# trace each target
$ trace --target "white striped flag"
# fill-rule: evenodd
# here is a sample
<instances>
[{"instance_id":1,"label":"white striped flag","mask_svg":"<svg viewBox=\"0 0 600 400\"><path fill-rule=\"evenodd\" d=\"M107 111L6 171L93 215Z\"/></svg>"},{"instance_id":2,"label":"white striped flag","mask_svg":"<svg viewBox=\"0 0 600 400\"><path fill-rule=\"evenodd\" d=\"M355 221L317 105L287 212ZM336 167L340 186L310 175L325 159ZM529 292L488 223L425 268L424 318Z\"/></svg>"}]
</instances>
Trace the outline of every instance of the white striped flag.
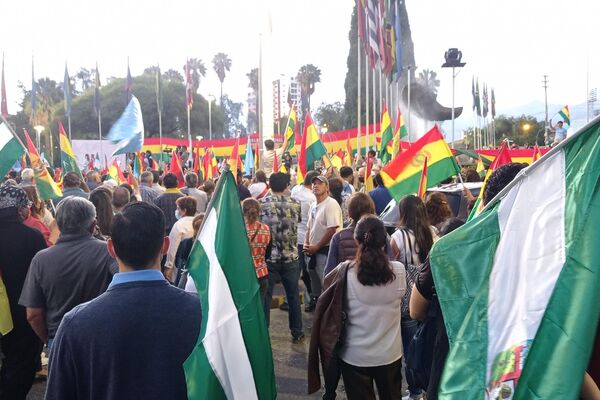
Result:
<instances>
[{"instance_id":1,"label":"white striped flag","mask_svg":"<svg viewBox=\"0 0 600 400\"><path fill-rule=\"evenodd\" d=\"M576 134L562 142L534 164L524 170L488 204L479 217L438 241L430 254L431 268L448 335L450 347L440 385L439 399L550 399L573 400L579 398L579 391L591 352L600 313L600 249L598 245L600 218L600 117L596 119Z\"/></svg>"},{"instance_id":2,"label":"white striped flag","mask_svg":"<svg viewBox=\"0 0 600 400\"><path fill-rule=\"evenodd\" d=\"M250 399L276 399L276 389L271 346L259 292L259 286L250 251L235 181L231 171L226 171L219 180L201 229L189 257L188 268L196 286L202 307L202 327L196 346L184 365L189 400Z\"/></svg>"}]
</instances>

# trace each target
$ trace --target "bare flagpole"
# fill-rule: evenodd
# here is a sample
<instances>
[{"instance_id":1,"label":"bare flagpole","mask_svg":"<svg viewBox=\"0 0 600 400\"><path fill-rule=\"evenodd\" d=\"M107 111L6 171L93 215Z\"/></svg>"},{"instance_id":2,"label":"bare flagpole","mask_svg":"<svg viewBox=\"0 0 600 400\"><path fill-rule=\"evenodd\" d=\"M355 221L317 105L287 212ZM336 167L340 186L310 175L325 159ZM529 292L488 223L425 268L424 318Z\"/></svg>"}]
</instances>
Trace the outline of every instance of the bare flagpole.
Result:
<instances>
[{"instance_id":1,"label":"bare flagpole","mask_svg":"<svg viewBox=\"0 0 600 400\"><path fill-rule=\"evenodd\" d=\"M368 58L368 54L366 54L365 59L366 60L365 65L365 82L366 94L365 98L366 112L366 126L365 149L365 156L368 151L369 142L370 128L370 118L369 95L369 71Z\"/></svg>"},{"instance_id":2,"label":"bare flagpole","mask_svg":"<svg viewBox=\"0 0 600 400\"><path fill-rule=\"evenodd\" d=\"M357 30L357 86L357 156L360 155L361 145L360 141L361 139L361 79L361 49L360 30L360 26ZM361 7L358 3L356 7ZM357 8L357 13L360 12ZM358 17L357 22L358 24Z\"/></svg>"}]
</instances>

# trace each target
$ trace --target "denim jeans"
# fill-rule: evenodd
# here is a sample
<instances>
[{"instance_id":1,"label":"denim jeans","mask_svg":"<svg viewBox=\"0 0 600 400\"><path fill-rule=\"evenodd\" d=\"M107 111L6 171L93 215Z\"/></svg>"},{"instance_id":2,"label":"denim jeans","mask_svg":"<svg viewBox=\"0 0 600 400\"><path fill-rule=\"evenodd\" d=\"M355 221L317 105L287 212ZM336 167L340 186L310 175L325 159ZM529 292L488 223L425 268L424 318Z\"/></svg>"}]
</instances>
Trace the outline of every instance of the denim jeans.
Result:
<instances>
[{"instance_id":1,"label":"denim jeans","mask_svg":"<svg viewBox=\"0 0 600 400\"><path fill-rule=\"evenodd\" d=\"M303 244L298 244L299 264L301 272L301 278L305 286L304 297L305 305L310 301L312 294L311 280L307 266L306 259L303 252Z\"/></svg>"},{"instance_id":2,"label":"denim jeans","mask_svg":"<svg viewBox=\"0 0 600 400\"><path fill-rule=\"evenodd\" d=\"M299 286L300 270L298 260L287 263L274 263L268 262L269 278L269 283L265 299L265 314L267 325L269 327L270 317L270 308L274 286L279 280L282 282L289 307L289 326L292 336L296 338L303 334L302 323L302 319L299 294Z\"/></svg>"},{"instance_id":3,"label":"denim jeans","mask_svg":"<svg viewBox=\"0 0 600 400\"><path fill-rule=\"evenodd\" d=\"M311 282L311 293L314 298L317 298L322 294L323 274L326 264L327 258L327 254L316 254L312 256L316 258L315 264L315 268L311 269L311 268L308 269ZM308 255L305 263L309 264L310 257Z\"/></svg>"},{"instance_id":4,"label":"denim jeans","mask_svg":"<svg viewBox=\"0 0 600 400\"><path fill-rule=\"evenodd\" d=\"M404 352L405 361L406 360L408 348L419 325L419 321L406 318L406 320L403 315L401 323L401 335ZM405 376L410 394L413 395L417 395L427 388L420 388L416 386L415 381L412 370L406 366L405 371Z\"/></svg>"}]
</instances>

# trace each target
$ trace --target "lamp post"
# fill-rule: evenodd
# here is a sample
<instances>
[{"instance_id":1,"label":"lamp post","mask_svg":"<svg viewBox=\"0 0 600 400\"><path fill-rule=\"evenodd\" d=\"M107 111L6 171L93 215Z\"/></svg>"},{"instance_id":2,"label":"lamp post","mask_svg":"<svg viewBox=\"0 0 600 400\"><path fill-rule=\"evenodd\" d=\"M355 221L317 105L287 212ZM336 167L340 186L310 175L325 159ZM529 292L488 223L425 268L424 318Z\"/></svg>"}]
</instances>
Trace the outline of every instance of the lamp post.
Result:
<instances>
[{"instance_id":1,"label":"lamp post","mask_svg":"<svg viewBox=\"0 0 600 400\"><path fill-rule=\"evenodd\" d=\"M450 48L445 54L445 62L442 66L442 68L452 68L452 107L451 111L452 127L452 148L454 148L455 134L455 106L454 108L455 100L455 80L457 73L455 75L455 69L464 67L467 63L461 62L462 52L455 48Z\"/></svg>"},{"instance_id":2,"label":"lamp post","mask_svg":"<svg viewBox=\"0 0 600 400\"><path fill-rule=\"evenodd\" d=\"M212 106L212 102L216 100L215 96L211 94L207 95L207 98L211 98L213 99L208 101L209 115L209 140L212 140L212 111L211 113Z\"/></svg>"},{"instance_id":3,"label":"lamp post","mask_svg":"<svg viewBox=\"0 0 600 400\"><path fill-rule=\"evenodd\" d=\"M45 129L44 126L38 125L34 126L34 128L36 132L36 136L37 148L40 153L42 152L41 147L41 135Z\"/></svg>"}]
</instances>

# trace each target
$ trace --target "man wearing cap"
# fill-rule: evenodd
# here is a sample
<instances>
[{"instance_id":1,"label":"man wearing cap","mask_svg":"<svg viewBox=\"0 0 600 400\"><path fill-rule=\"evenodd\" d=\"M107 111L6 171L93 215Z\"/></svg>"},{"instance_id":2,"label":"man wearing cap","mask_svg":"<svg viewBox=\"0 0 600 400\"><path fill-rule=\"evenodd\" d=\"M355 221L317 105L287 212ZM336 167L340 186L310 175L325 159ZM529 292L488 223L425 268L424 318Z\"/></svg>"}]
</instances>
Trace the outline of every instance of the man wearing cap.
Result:
<instances>
[{"instance_id":1,"label":"man wearing cap","mask_svg":"<svg viewBox=\"0 0 600 400\"><path fill-rule=\"evenodd\" d=\"M317 201L310 208L304 244L304 253L309 257L308 266L311 282L313 296L312 303L316 305L316 299L320 296L322 289L323 272L325 267L331 238L338 231L342 229L342 212L341 208L335 199L329 197L329 185L326 177L320 175L312 178L312 189Z\"/></svg>"},{"instance_id":2,"label":"man wearing cap","mask_svg":"<svg viewBox=\"0 0 600 400\"><path fill-rule=\"evenodd\" d=\"M38 253L33 259L18 303L27 308L27 319L38 336L51 347L53 338L64 315L79 304L92 300L106 290L113 276L118 270L116 262L108 253L106 242L95 239L92 235L96 225L96 211L94 205L84 198L69 196L61 201L57 208L56 220L61 233L59 238L54 246Z\"/></svg>"},{"instance_id":3,"label":"man wearing cap","mask_svg":"<svg viewBox=\"0 0 600 400\"><path fill-rule=\"evenodd\" d=\"M19 305L18 302L31 261L37 252L45 248L46 243L41 233L27 226L22 223L29 213L31 204L25 191L18 186L2 185L0 189L0 277L5 286L9 304L13 328L0 325L0 331L3 335L0 339L0 350L4 355L0 370L0 399L25 399L33 383L42 346L41 342L27 321L25 307ZM6 317L7 310L0 308L1 317Z\"/></svg>"},{"instance_id":4,"label":"man wearing cap","mask_svg":"<svg viewBox=\"0 0 600 400\"><path fill-rule=\"evenodd\" d=\"M53 200L54 204L56 205L63 199L69 196L81 197L87 199L90 195L81 189L81 178L79 174L75 172L68 172L63 179L63 196Z\"/></svg>"}]
</instances>

